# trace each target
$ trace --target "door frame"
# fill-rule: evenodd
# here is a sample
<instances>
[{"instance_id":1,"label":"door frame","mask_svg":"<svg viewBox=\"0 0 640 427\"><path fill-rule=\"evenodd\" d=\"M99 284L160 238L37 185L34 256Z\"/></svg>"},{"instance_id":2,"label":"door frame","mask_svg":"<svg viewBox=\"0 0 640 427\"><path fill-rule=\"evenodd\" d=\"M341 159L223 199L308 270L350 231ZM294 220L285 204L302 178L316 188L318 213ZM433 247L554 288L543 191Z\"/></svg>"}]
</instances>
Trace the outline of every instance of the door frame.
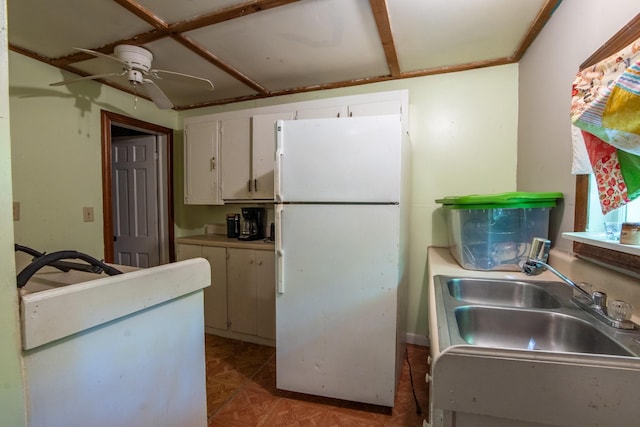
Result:
<instances>
[{"instance_id":1,"label":"door frame","mask_svg":"<svg viewBox=\"0 0 640 427\"><path fill-rule=\"evenodd\" d=\"M166 140L164 158L166 162L163 166L166 171L166 192L167 214L166 221L168 222L167 233L169 256L169 262L175 262L174 228L173 177L172 159L173 145L173 129L168 128L105 110L101 110L101 138L102 160L102 189L104 258L105 262L114 262L113 227L112 182L112 140L111 129L112 125L124 127L142 131L151 134L164 136Z\"/></svg>"}]
</instances>

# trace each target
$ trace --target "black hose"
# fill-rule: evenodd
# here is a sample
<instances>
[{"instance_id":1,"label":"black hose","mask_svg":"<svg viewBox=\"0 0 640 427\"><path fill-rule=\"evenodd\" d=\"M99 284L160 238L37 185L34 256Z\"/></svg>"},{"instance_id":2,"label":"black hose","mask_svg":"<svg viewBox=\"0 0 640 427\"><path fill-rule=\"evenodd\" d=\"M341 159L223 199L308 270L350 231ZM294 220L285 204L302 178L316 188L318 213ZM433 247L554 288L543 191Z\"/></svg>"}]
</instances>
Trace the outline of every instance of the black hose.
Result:
<instances>
[{"instance_id":1,"label":"black hose","mask_svg":"<svg viewBox=\"0 0 640 427\"><path fill-rule=\"evenodd\" d=\"M416 407L416 413L419 415L423 414L422 413L422 409L419 403L416 393L413 379L412 368L409 359L408 351L406 347L405 348L405 354L407 363L409 370L410 382L414 400Z\"/></svg>"},{"instance_id":2,"label":"black hose","mask_svg":"<svg viewBox=\"0 0 640 427\"><path fill-rule=\"evenodd\" d=\"M79 259L84 261L95 267L91 271L98 274L104 271L107 274L111 276L113 275L122 274L122 272L86 254L81 253L77 251L68 251L62 251L54 252L40 256L22 270L17 277L17 287L20 288L24 287L30 278L38 271L45 266L50 265L56 266L56 262L65 259ZM64 268L86 270L86 265L76 267L73 263L63 263Z\"/></svg>"}]
</instances>

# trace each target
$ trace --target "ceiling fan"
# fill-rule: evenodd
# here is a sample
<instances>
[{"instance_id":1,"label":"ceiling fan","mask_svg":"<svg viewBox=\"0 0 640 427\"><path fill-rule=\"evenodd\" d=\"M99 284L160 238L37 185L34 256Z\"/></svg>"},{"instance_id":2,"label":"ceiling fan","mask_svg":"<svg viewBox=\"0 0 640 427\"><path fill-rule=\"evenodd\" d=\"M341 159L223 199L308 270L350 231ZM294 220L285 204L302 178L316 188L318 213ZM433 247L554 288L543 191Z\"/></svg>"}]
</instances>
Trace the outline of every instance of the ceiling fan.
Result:
<instances>
[{"instance_id":1,"label":"ceiling fan","mask_svg":"<svg viewBox=\"0 0 640 427\"><path fill-rule=\"evenodd\" d=\"M110 73L93 75L66 80L50 84L50 86L60 86L84 80L89 80L126 75L130 83L135 89L139 86L144 87L148 95L158 108L163 109L169 109L174 106L171 101L155 82L154 79L162 79L161 75L180 77L192 79L206 84L210 90L214 89L213 83L208 79L172 71L152 69L151 65L153 58L153 54L148 50L139 46L129 45L117 45L114 49L114 56L87 49L79 48L73 49L98 57L107 59L118 63L123 66L123 71L119 73Z\"/></svg>"}]
</instances>

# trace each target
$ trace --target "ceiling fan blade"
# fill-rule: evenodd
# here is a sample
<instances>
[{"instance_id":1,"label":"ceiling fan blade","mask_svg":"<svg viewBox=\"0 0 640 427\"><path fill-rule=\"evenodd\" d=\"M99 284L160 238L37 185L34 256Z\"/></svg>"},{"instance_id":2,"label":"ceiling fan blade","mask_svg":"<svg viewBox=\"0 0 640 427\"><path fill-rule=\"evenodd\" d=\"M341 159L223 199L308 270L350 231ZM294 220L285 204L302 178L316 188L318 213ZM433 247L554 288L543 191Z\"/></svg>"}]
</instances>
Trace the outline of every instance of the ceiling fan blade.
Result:
<instances>
[{"instance_id":1,"label":"ceiling fan blade","mask_svg":"<svg viewBox=\"0 0 640 427\"><path fill-rule=\"evenodd\" d=\"M100 52L82 48L78 48L74 47L73 49L89 54L94 56L103 58L117 62L124 66L129 67L129 64L128 64L123 60L114 56L108 55Z\"/></svg>"},{"instance_id":2,"label":"ceiling fan blade","mask_svg":"<svg viewBox=\"0 0 640 427\"><path fill-rule=\"evenodd\" d=\"M121 73L111 73L94 75L76 78L66 80L58 82L52 83L51 82L50 86L60 86L85 80L92 80L109 77L122 76L127 73L125 71Z\"/></svg>"},{"instance_id":3,"label":"ceiling fan blade","mask_svg":"<svg viewBox=\"0 0 640 427\"><path fill-rule=\"evenodd\" d=\"M212 82L208 79L194 76L182 73L164 70L153 69L149 72L156 77L163 78L157 74L165 74L182 77L190 79L194 79L202 82L207 84L210 88L210 90L214 90L214 86Z\"/></svg>"},{"instance_id":4,"label":"ceiling fan blade","mask_svg":"<svg viewBox=\"0 0 640 427\"><path fill-rule=\"evenodd\" d=\"M142 82L149 96L159 109L171 109L174 105L159 87L152 80L148 79L143 79Z\"/></svg>"}]
</instances>

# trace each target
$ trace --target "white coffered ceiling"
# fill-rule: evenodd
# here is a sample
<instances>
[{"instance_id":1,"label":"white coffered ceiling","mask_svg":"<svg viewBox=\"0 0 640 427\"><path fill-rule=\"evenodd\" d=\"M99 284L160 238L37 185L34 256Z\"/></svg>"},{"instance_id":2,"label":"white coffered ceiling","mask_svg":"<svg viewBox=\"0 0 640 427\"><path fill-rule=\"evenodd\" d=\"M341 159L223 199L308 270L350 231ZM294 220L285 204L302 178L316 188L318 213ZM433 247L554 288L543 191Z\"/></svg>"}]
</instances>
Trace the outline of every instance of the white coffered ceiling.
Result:
<instances>
[{"instance_id":1,"label":"white coffered ceiling","mask_svg":"<svg viewBox=\"0 0 640 427\"><path fill-rule=\"evenodd\" d=\"M145 47L154 54L153 68L189 74L209 79L215 84L215 91L203 90L203 86L181 79L165 79L157 83L173 102L178 110L292 93L447 72L517 62L561 0L192 0L186 1L164 0L8 0L9 49L61 68L61 79L118 71L118 63L75 51L73 47L96 50L111 55L117 44L132 44ZM118 77L100 81L127 91L132 91L125 77Z\"/></svg>"}]
</instances>

